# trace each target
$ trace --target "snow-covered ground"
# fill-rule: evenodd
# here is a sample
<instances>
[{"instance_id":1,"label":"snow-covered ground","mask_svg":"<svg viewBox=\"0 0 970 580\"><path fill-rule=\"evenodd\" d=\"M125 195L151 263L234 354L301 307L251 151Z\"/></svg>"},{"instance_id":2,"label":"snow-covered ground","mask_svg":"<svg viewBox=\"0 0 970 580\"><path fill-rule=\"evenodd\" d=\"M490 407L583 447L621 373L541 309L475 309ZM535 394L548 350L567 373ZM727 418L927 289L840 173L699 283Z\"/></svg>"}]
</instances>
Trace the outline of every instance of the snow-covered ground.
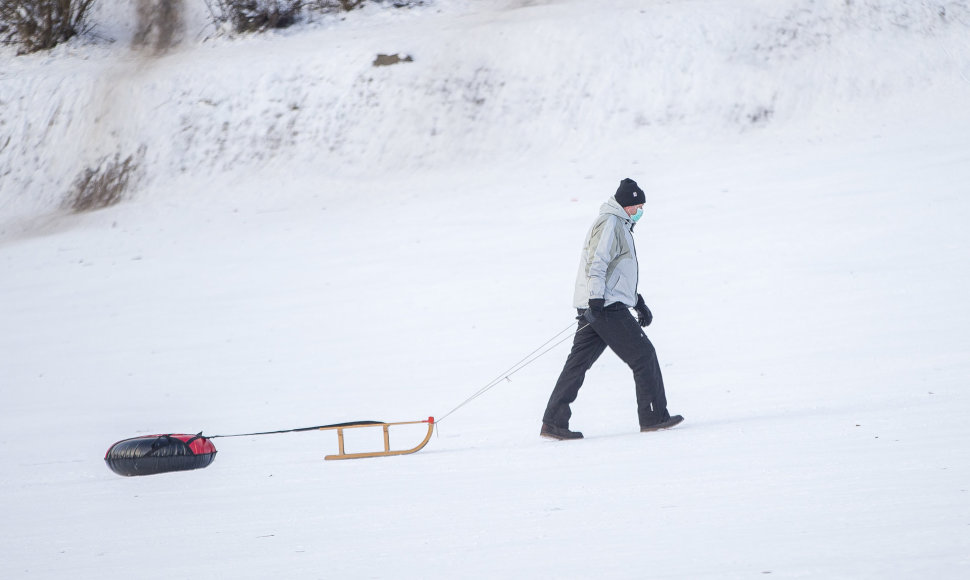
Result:
<instances>
[{"instance_id":1,"label":"snow-covered ground","mask_svg":"<svg viewBox=\"0 0 970 580\"><path fill-rule=\"evenodd\" d=\"M268 35L234 38L214 35L194 2L183 45L159 57L130 51L132 1L99 8L99 42L74 42L38 56L0 52L0 482L0 578L496 578L964 578L970 575L970 230L970 9L967 2L775 1L581 1L439 0L409 11L375 7ZM661 358L672 412L688 417L675 431L640 435L630 372L609 352L590 372L570 423L588 438L562 444L537 437L542 410L569 347L565 343L447 418L425 450L409 457L323 462L337 447L332 431L216 440L219 458L205 470L120 479L101 460L116 439L161 432L228 434L364 419L399 421L443 415L571 322L572 283L582 238L602 201L629 175L649 192L647 214L637 229L642 291L657 318L648 330ZM139 153L140 179L124 204L73 216L58 208L78 174L108 158ZM377 53L411 55L414 61L375 69ZM354 436L351 451L381 444Z\"/></svg>"}]
</instances>

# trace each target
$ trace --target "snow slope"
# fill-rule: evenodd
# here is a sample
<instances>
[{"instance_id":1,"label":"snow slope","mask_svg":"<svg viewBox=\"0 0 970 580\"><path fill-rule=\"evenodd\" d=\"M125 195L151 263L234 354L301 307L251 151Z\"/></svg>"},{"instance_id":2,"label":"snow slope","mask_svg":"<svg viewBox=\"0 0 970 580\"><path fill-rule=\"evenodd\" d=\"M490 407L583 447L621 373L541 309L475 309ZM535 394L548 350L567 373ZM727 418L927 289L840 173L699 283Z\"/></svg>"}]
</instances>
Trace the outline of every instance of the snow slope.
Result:
<instances>
[{"instance_id":1,"label":"snow slope","mask_svg":"<svg viewBox=\"0 0 970 580\"><path fill-rule=\"evenodd\" d=\"M232 577L520 578L964 578L970 571L970 437L969 275L970 165L970 12L965 2L619 1L594 11L587 2L440 1L408 12L374 8L275 34L234 39L187 33L186 44L156 59L128 51L128 2L100 11L107 43L73 43L44 55L0 59L0 267L0 512L0 578ZM126 479L106 470L102 454L116 439L157 432L239 433L360 419L407 420L443 415L572 321L571 290L579 245L601 202L626 175L637 179L652 197L637 233L643 291L657 318L648 330L663 364L672 410L688 420L670 432L639 435L630 372L609 352L591 371L572 416L585 441L556 444L538 439L539 418L568 348L565 343L445 420L426 450L404 458L322 462L337 446L332 432L215 440L221 454L207 470ZM117 152L125 156L143 146L142 179L125 204L72 216L57 209L78 172ZM401 52L415 62L372 68L377 53ZM197 5L189 31L202 29Z\"/></svg>"},{"instance_id":2,"label":"snow slope","mask_svg":"<svg viewBox=\"0 0 970 580\"><path fill-rule=\"evenodd\" d=\"M749 2L740 4L620 2L590 14L585 2L531 2L485 1L410 10L363 11L343 21L322 20L312 30L231 41L192 42L159 58L128 49L130 29L103 25L113 45L57 49L53 55L14 59L0 77L3 126L10 139L0 165L4 179L0 196L8 212L29 213L58 205L79 173L109 157L143 154L147 183L240 170L277 158L313 165L324 172L357 175L406 168L424 169L458 161L474 166L547 154L583 157L602 151L605 143L631 138L636 145L654 139L658 127L694 127L702 135L797 118L808 119L834 108L850 111L897 94L957 92L947 100L955 106L968 78L966 26L970 16L966 1L941 4L864 2ZM377 69L370 65L378 53L411 55L415 62ZM206 31L197 2L186 32ZM132 15L117 8L109 16L130 22Z\"/></svg>"}]
</instances>

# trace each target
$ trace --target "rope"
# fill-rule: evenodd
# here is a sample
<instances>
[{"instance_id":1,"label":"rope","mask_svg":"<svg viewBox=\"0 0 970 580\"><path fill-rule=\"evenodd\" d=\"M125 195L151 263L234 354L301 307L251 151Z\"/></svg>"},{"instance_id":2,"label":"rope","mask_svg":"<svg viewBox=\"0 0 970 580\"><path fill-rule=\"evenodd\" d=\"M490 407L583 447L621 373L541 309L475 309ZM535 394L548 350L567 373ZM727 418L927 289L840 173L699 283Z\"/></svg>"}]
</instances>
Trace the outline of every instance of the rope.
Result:
<instances>
[{"instance_id":1,"label":"rope","mask_svg":"<svg viewBox=\"0 0 970 580\"><path fill-rule=\"evenodd\" d=\"M481 396L504 380L510 380L510 377L549 352L564 341L568 340L570 336L559 338L573 327L573 323L566 327L504 372L441 417L435 420L435 425L439 424L446 418L470 402ZM381 421L351 421L353 422L270 431L222 435L209 435L204 437L208 439L278 434L307 431L329 428L368 424L381 424ZM585 324L576 331L578 332L590 325ZM545 347L554 341L557 341L546 349ZM201 431L196 437L203 437Z\"/></svg>"},{"instance_id":2,"label":"rope","mask_svg":"<svg viewBox=\"0 0 970 580\"><path fill-rule=\"evenodd\" d=\"M342 427L367 424L381 424L384 422L378 421L353 421L349 422L327 425L270 431L225 435L213 435L205 436L206 439L264 435L317 430L325 428ZM198 437L202 435L201 432L196 436Z\"/></svg>"},{"instance_id":3,"label":"rope","mask_svg":"<svg viewBox=\"0 0 970 580\"><path fill-rule=\"evenodd\" d=\"M557 341L544 351L538 352L572 328L573 322L566 328L556 334L551 338L513 365L508 369L451 410L436 420L436 424L440 424L443 420L467 404L484 394L503 380L510 380L510 377L552 350L561 343L570 338L569 335ZM577 333L590 325L587 324L579 328Z\"/></svg>"}]
</instances>

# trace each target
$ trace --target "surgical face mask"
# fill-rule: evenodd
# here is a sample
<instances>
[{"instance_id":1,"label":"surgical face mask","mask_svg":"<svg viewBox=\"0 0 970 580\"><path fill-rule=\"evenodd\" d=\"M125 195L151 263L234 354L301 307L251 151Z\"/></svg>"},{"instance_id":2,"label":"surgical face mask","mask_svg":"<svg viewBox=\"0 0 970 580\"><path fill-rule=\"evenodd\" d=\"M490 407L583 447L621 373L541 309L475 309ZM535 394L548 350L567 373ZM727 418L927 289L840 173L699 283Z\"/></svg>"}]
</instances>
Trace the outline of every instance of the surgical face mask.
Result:
<instances>
[{"instance_id":1,"label":"surgical face mask","mask_svg":"<svg viewBox=\"0 0 970 580\"><path fill-rule=\"evenodd\" d=\"M632 221L636 223L643 215L643 210L642 208L638 208L637 212L631 216Z\"/></svg>"}]
</instances>

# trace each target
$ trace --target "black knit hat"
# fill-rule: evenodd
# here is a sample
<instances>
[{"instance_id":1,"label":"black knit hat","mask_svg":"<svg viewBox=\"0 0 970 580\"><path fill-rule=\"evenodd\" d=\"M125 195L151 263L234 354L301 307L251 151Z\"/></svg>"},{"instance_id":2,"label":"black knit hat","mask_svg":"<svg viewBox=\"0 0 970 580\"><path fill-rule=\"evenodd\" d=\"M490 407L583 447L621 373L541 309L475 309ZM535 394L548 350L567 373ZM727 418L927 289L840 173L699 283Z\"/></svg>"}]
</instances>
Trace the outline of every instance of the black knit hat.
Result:
<instances>
[{"instance_id":1,"label":"black knit hat","mask_svg":"<svg viewBox=\"0 0 970 580\"><path fill-rule=\"evenodd\" d=\"M625 177L621 182L613 198L623 207L638 205L645 202L645 196L643 191L634 180Z\"/></svg>"}]
</instances>

